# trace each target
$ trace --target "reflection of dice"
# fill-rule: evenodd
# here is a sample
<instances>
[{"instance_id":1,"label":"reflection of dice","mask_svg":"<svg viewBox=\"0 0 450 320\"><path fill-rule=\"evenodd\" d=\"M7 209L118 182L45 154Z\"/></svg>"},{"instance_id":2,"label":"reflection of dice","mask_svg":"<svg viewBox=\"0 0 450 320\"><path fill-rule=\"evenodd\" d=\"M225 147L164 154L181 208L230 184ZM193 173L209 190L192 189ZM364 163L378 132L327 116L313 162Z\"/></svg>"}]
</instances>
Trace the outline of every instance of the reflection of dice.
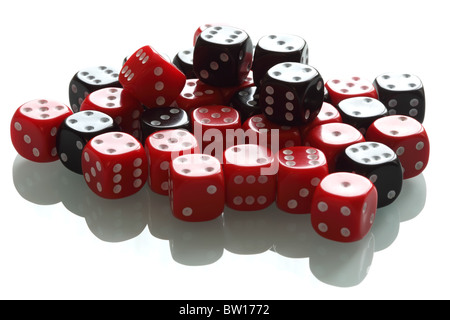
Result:
<instances>
[{"instance_id":1,"label":"reflection of dice","mask_svg":"<svg viewBox=\"0 0 450 320\"><path fill-rule=\"evenodd\" d=\"M408 179L417 176L426 168L429 159L430 145L426 130L420 122L408 116L396 115L391 115L377 120L370 126L366 134L367 140L380 142L386 145L395 151L399 158L404 171L403 178Z\"/></svg>"},{"instance_id":2,"label":"reflection of dice","mask_svg":"<svg viewBox=\"0 0 450 320\"><path fill-rule=\"evenodd\" d=\"M58 129L63 121L69 116L72 115L72 111L67 106L56 101L50 101L42 99L40 100L34 100L26 103L17 109L11 120L10 132L13 145L18 153L23 157L34 162L51 162L58 159L56 144L56 137Z\"/></svg>"},{"instance_id":3,"label":"reflection of dice","mask_svg":"<svg viewBox=\"0 0 450 320\"><path fill-rule=\"evenodd\" d=\"M97 136L90 141L83 150L82 159L82 171L85 179L90 189L102 198L111 199L115 199L124 198L138 192L144 185L147 179L148 170L146 154L143 147L137 139L130 135L122 132L109 132Z\"/></svg>"},{"instance_id":4,"label":"reflection of dice","mask_svg":"<svg viewBox=\"0 0 450 320\"><path fill-rule=\"evenodd\" d=\"M379 76L375 79L374 84L379 96L379 100L385 104L390 115L404 115L412 117L421 123L424 121L425 113L425 94L423 85L421 81L417 76L409 74L386 73Z\"/></svg>"},{"instance_id":5,"label":"reflection of dice","mask_svg":"<svg viewBox=\"0 0 450 320\"><path fill-rule=\"evenodd\" d=\"M311 208L311 224L318 234L326 238L340 242L353 242L362 239L370 230L374 221L377 208L377 190L370 180L360 175L346 172L339 172L330 174L324 178L316 189L313 198Z\"/></svg>"}]
</instances>

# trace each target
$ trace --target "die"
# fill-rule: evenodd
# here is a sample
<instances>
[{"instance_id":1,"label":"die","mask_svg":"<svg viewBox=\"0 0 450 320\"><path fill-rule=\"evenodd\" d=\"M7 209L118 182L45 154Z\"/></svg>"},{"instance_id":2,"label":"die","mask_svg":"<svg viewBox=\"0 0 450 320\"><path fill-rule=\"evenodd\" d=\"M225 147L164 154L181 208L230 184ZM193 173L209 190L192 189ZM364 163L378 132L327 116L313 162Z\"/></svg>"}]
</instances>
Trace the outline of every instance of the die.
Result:
<instances>
[{"instance_id":1,"label":"die","mask_svg":"<svg viewBox=\"0 0 450 320\"><path fill-rule=\"evenodd\" d=\"M247 119L251 117L262 113L262 109L259 103L259 93L257 93L257 86L253 86L242 89L235 93L230 102L230 106L237 110L240 114L241 122L244 123Z\"/></svg>"},{"instance_id":2,"label":"die","mask_svg":"<svg viewBox=\"0 0 450 320\"><path fill-rule=\"evenodd\" d=\"M119 127L110 116L102 112L90 110L88 111L80 111L69 116L62 122L56 135L56 143L57 153L64 166L75 173L82 174L82 167L81 160L82 152L86 144L94 137L101 134L112 131L119 131Z\"/></svg>"},{"instance_id":3,"label":"die","mask_svg":"<svg viewBox=\"0 0 450 320\"><path fill-rule=\"evenodd\" d=\"M387 110L384 104L378 100L373 98L367 97L356 97L352 98L349 98L341 101L336 107L340 114L343 122L351 125L360 131L364 135L371 124L377 119L384 116L388 115Z\"/></svg>"},{"instance_id":4,"label":"die","mask_svg":"<svg viewBox=\"0 0 450 320\"><path fill-rule=\"evenodd\" d=\"M221 165L218 159L208 155L200 154L191 154L177 157L170 163L169 184L169 196L172 212L175 217L181 220L190 221L206 221L215 219L222 215L225 203L225 192L224 177Z\"/></svg>"},{"instance_id":5,"label":"die","mask_svg":"<svg viewBox=\"0 0 450 320\"><path fill-rule=\"evenodd\" d=\"M390 73L386 73L377 77L374 81L374 86L378 94L380 101L384 103L389 110L389 115L404 115L412 117L421 123L423 123L425 115L425 96L424 87L421 80L416 75L410 74Z\"/></svg>"},{"instance_id":6,"label":"die","mask_svg":"<svg viewBox=\"0 0 450 320\"><path fill-rule=\"evenodd\" d=\"M197 77L194 72L193 65L193 48L190 48L179 51L172 60L172 62L186 77L186 79L193 79L197 78Z\"/></svg>"},{"instance_id":7,"label":"die","mask_svg":"<svg viewBox=\"0 0 450 320\"><path fill-rule=\"evenodd\" d=\"M203 106L210 105L225 105L225 100L219 88L212 86L208 85L197 79L188 79L182 91L173 104L189 112L196 108Z\"/></svg>"},{"instance_id":8,"label":"die","mask_svg":"<svg viewBox=\"0 0 450 320\"><path fill-rule=\"evenodd\" d=\"M124 89L128 90L132 95L148 108L159 106L170 105L178 96L182 90L186 81L186 77L180 70L149 46L144 46L135 52L127 61L123 66L119 75L119 80Z\"/></svg>"},{"instance_id":9,"label":"die","mask_svg":"<svg viewBox=\"0 0 450 320\"><path fill-rule=\"evenodd\" d=\"M72 110L67 106L57 101L41 99L37 99L28 102L20 106L15 112L11 120L10 129L10 134L12 143L17 152L23 157L34 162L50 162L58 160L58 156L56 146L56 136L58 129L63 121L69 116L73 114Z\"/></svg>"},{"instance_id":10,"label":"die","mask_svg":"<svg viewBox=\"0 0 450 320\"><path fill-rule=\"evenodd\" d=\"M227 24L216 22L214 23L208 23L200 25L195 31L194 33L193 40L193 44L195 47L195 44L198 38L202 32L208 28L212 27L216 27L225 25Z\"/></svg>"},{"instance_id":11,"label":"die","mask_svg":"<svg viewBox=\"0 0 450 320\"><path fill-rule=\"evenodd\" d=\"M116 124L120 127L120 131L128 133L132 135L136 138L140 138L140 122L139 120L144 110L142 104L127 91L122 88L103 88L105 89L100 89L88 95L81 105L80 111L93 110L102 112L112 117Z\"/></svg>"},{"instance_id":12,"label":"die","mask_svg":"<svg viewBox=\"0 0 450 320\"><path fill-rule=\"evenodd\" d=\"M376 188L370 180L361 175L345 172L335 172L324 177L316 189L313 196L311 208L311 222L314 229L321 236L328 239L340 242L354 242L362 239L368 234L374 222L377 208L377 192Z\"/></svg>"},{"instance_id":13,"label":"die","mask_svg":"<svg viewBox=\"0 0 450 320\"><path fill-rule=\"evenodd\" d=\"M269 69L261 82L260 89L259 103L263 108L264 113L270 121L283 125L304 125L312 121L316 117L319 112L323 102L323 80L319 72L312 67L304 64L292 62L278 64Z\"/></svg>"},{"instance_id":14,"label":"die","mask_svg":"<svg viewBox=\"0 0 450 320\"><path fill-rule=\"evenodd\" d=\"M119 72L116 68L109 66L96 66L94 67L89 67L82 69L75 74L72 78L69 85L69 97L70 105L73 111L74 112L78 112L84 99L91 93L100 89L111 87L121 88L122 87L119 81Z\"/></svg>"},{"instance_id":15,"label":"die","mask_svg":"<svg viewBox=\"0 0 450 320\"><path fill-rule=\"evenodd\" d=\"M343 123L342 118L339 112L334 106L327 102L323 102L322 106L317 116L313 121L306 125L300 127L300 131L302 139L304 139L309 131L311 129L322 124L329 123Z\"/></svg>"},{"instance_id":16,"label":"die","mask_svg":"<svg viewBox=\"0 0 450 320\"><path fill-rule=\"evenodd\" d=\"M225 177L226 195L226 205L232 209L240 211L252 211L264 209L273 203L276 197L276 176L277 170L276 163L274 158L265 147L253 144L241 144L229 148L224 152L223 161L223 168Z\"/></svg>"},{"instance_id":17,"label":"die","mask_svg":"<svg viewBox=\"0 0 450 320\"><path fill-rule=\"evenodd\" d=\"M195 108L191 115L191 116L194 135L199 143L201 143L200 148L204 154L215 156L222 162L223 151L228 147L237 144L236 140L240 138L240 131L235 131L241 128L241 123L239 113L234 109L228 106L214 105Z\"/></svg>"},{"instance_id":18,"label":"die","mask_svg":"<svg viewBox=\"0 0 450 320\"><path fill-rule=\"evenodd\" d=\"M229 105L231 101L231 100L236 93L237 92L243 89L254 86L253 76L253 72L250 70L247 76L241 84L233 86L224 86L218 87L224 99L224 104Z\"/></svg>"},{"instance_id":19,"label":"die","mask_svg":"<svg viewBox=\"0 0 450 320\"><path fill-rule=\"evenodd\" d=\"M243 124L242 128L245 132L245 143L256 144L261 145L276 152L281 148L296 146L301 146L302 141L299 128L295 126L282 126L268 120L264 114L260 114L251 117Z\"/></svg>"},{"instance_id":20,"label":"die","mask_svg":"<svg viewBox=\"0 0 450 320\"><path fill-rule=\"evenodd\" d=\"M298 62L304 64L308 64L309 58L309 49L305 40L299 36L288 34L272 34L261 37L255 48L252 68L254 76L254 81L257 86L259 86L261 81L269 69L277 64L285 62Z\"/></svg>"},{"instance_id":21,"label":"die","mask_svg":"<svg viewBox=\"0 0 450 320\"><path fill-rule=\"evenodd\" d=\"M145 185L148 173L148 168L146 156L144 148L138 140L127 133L113 131L98 135L89 141L83 151L81 163L83 176L89 187L94 193L103 198L108 199L118 199L127 197L136 193Z\"/></svg>"},{"instance_id":22,"label":"die","mask_svg":"<svg viewBox=\"0 0 450 320\"><path fill-rule=\"evenodd\" d=\"M191 124L189 116L186 111L180 108L176 107L155 107L150 109L146 109L143 113L140 120L141 122L141 140L144 144L149 135L155 132L163 130L176 129L184 129L190 132L191 128Z\"/></svg>"},{"instance_id":23,"label":"die","mask_svg":"<svg viewBox=\"0 0 450 320\"><path fill-rule=\"evenodd\" d=\"M245 31L234 27L222 25L207 28L201 32L195 43L194 52L194 59L193 63L194 71L198 78L209 85L225 87L228 86L235 86L241 84L246 78L251 68L253 52L251 39Z\"/></svg>"},{"instance_id":24,"label":"die","mask_svg":"<svg viewBox=\"0 0 450 320\"><path fill-rule=\"evenodd\" d=\"M315 127L310 130L305 138L304 143L307 146L311 146L323 151L327 159L328 168L330 173L334 172L338 155L345 150L345 148L353 144L366 141L363 135L354 127L344 123L327 123Z\"/></svg>"},{"instance_id":25,"label":"die","mask_svg":"<svg viewBox=\"0 0 450 320\"><path fill-rule=\"evenodd\" d=\"M383 143L395 151L401 163L403 170L403 179L409 179L415 177L424 171L428 163L430 150L430 142L426 130L420 122L409 116L395 115L390 115L376 120L369 128L366 134L366 139L372 141Z\"/></svg>"},{"instance_id":26,"label":"die","mask_svg":"<svg viewBox=\"0 0 450 320\"><path fill-rule=\"evenodd\" d=\"M312 199L315 189L323 178L328 174L328 167L326 158L323 152L315 148L302 146L297 146L280 150L277 154L277 159L279 164L277 186L277 195L276 202L278 207L284 211L297 214L305 214L310 213Z\"/></svg>"},{"instance_id":27,"label":"die","mask_svg":"<svg viewBox=\"0 0 450 320\"><path fill-rule=\"evenodd\" d=\"M330 102L333 106L337 106L342 100L354 97L370 97L378 100L378 95L376 90L372 83L366 79L358 76L354 76L347 78L336 78L329 80L325 83L325 87L328 93L328 98Z\"/></svg>"},{"instance_id":28,"label":"die","mask_svg":"<svg viewBox=\"0 0 450 320\"><path fill-rule=\"evenodd\" d=\"M166 130L161 130L149 135L145 141L145 146L149 168L149 176L148 183L152 191L162 195L168 195L169 190L168 179L169 181L168 173L170 162L177 157L183 155L201 153L196 138L190 133L182 129L168 129Z\"/></svg>"},{"instance_id":29,"label":"die","mask_svg":"<svg viewBox=\"0 0 450 320\"><path fill-rule=\"evenodd\" d=\"M370 141L358 143L348 146L338 158L336 166L337 171L353 172L364 176L370 180L377 188L378 198L378 208L384 207L395 201L401 192L403 183L403 176L401 164L395 152L390 148L382 143Z\"/></svg>"}]
</instances>

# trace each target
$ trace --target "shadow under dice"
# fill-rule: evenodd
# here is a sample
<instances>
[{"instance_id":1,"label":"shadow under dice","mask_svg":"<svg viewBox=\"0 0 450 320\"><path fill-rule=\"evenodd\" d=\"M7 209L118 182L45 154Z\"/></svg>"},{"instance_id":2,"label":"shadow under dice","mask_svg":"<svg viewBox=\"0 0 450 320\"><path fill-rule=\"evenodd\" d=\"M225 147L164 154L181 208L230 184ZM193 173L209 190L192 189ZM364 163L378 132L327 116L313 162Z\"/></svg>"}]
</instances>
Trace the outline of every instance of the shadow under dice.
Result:
<instances>
[{"instance_id":1,"label":"shadow under dice","mask_svg":"<svg viewBox=\"0 0 450 320\"><path fill-rule=\"evenodd\" d=\"M147 179L148 171L147 159L144 148L137 139L127 133L119 132L109 132L97 136L88 143L83 151L82 160L82 173L90 189L100 197L108 199L115 199L124 198L137 192L144 186Z\"/></svg>"},{"instance_id":2,"label":"shadow under dice","mask_svg":"<svg viewBox=\"0 0 450 320\"><path fill-rule=\"evenodd\" d=\"M270 121L283 125L303 125L309 123L314 120L318 114L323 103L324 87L322 78L318 71L311 66L299 63L290 62L288 63L281 63L276 65L270 69L262 80L260 90L259 103L263 108L264 113Z\"/></svg>"}]
</instances>

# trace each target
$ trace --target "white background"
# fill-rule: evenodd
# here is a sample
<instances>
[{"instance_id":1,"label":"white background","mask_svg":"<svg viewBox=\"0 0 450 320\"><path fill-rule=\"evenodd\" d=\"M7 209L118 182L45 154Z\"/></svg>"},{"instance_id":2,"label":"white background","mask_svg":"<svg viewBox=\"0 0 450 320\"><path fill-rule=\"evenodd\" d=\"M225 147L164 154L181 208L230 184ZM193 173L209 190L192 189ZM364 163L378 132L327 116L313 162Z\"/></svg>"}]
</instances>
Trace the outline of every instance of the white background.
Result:
<instances>
[{"instance_id":1,"label":"white background","mask_svg":"<svg viewBox=\"0 0 450 320\"><path fill-rule=\"evenodd\" d=\"M346 299L448 299L450 282L448 181L449 57L448 33L450 28L445 1L265 1L134 1L52 1L9 1L0 3L1 57L0 91L1 95L2 186L0 194L3 208L0 213L0 299ZM256 43L261 36L272 33L292 33L303 37L310 45L310 64L319 70L325 80L335 76L357 75L372 80L383 72L406 72L418 75L424 83L427 100L427 112L424 124L431 142L431 158L428 166L422 175L405 183L404 191L393 206L379 211L372 233L358 244L342 245L321 239L310 231L308 217L286 215L274 207L258 213L225 212L224 218L211 223L191 225L171 219L165 197L156 196L145 189L137 195L112 205L93 196L77 175L71 174L58 163L35 164L18 157L10 141L9 125L14 111L23 103L37 98L54 99L68 104L68 83L80 68L105 64L120 68L123 59L145 43L172 57L178 51L191 46L193 35L198 25L211 22L223 22L245 29Z\"/></svg>"}]
</instances>

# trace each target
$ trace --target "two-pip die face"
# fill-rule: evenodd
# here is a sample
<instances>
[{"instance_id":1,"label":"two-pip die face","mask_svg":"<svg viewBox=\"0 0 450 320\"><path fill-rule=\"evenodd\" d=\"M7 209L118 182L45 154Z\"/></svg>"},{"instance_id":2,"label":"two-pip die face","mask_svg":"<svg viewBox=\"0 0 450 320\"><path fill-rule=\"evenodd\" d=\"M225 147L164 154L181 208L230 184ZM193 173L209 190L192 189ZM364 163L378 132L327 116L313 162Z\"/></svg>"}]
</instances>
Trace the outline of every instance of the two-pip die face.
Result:
<instances>
[{"instance_id":1,"label":"two-pip die face","mask_svg":"<svg viewBox=\"0 0 450 320\"><path fill-rule=\"evenodd\" d=\"M82 160L82 173L90 189L102 198L111 199L123 198L131 195L137 192L144 186L147 179L148 171L147 159L144 148L137 139L127 133L119 132L109 132L97 136L88 142L87 146L83 149Z\"/></svg>"}]
</instances>

